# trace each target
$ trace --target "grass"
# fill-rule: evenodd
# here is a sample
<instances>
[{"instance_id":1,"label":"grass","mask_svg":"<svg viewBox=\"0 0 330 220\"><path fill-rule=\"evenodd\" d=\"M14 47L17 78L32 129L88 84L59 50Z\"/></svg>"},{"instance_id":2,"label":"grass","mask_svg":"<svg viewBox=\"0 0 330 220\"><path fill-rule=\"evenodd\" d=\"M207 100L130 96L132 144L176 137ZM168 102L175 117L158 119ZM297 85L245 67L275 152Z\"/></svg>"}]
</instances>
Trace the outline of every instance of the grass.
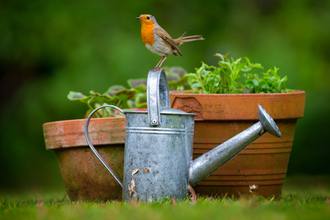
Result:
<instances>
[{"instance_id":1,"label":"grass","mask_svg":"<svg viewBox=\"0 0 330 220\"><path fill-rule=\"evenodd\" d=\"M68 219L120 219L142 220L153 219L151 220L163 219L240 219L330 219L330 177L298 177L291 180L286 181L281 198L277 199L254 196L248 199L244 198L235 199L231 198L199 198L193 203L191 199L184 201L177 201L167 200L162 202L144 203L102 202L70 202L68 198L64 196L64 192L56 193L47 193L44 195L16 195L0 197L0 219L59 219L63 220Z\"/></svg>"}]
</instances>

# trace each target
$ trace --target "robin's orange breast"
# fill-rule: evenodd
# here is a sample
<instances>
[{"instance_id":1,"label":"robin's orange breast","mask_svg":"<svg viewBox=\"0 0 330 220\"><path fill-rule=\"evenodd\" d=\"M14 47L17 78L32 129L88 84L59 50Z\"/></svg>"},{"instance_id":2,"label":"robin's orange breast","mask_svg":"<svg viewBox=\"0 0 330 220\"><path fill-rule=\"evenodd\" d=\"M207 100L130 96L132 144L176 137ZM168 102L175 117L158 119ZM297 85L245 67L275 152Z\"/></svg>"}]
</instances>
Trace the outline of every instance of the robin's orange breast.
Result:
<instances>
[{"instance_id":1,"label":"robin's orange breast","mask_svg":"<svg viewBox=\"0 0 330 220\"><path fill-rule=\"evenodd\" d=\"M144 45L149 44L151 47L156 41L156 39L154 35L154 31L153 27L156 26L153 24L142 24L141 30L141 34L142 40L144 44Z\"/></svg>"}]
</instances>

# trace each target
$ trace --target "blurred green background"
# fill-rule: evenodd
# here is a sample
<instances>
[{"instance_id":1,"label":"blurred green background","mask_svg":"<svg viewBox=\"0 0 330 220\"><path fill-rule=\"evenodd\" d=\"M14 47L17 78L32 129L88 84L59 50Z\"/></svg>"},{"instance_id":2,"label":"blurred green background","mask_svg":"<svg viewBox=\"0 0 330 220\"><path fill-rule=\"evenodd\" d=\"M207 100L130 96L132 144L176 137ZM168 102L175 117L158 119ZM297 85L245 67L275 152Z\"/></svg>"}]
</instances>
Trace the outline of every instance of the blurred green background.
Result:
<instances>
[{"instance_id":1,"label":"blurred green background","mask_svg":"<svg viewBox=\"0 0 330 220\"><path fill-rule=\"evenodd\" d=\"M330 175L329 163L330 145L328 141L330 118L330 73L330 1L322 0L253 0L249 1L239 0L180 1L176 0L160 1L115 1L89 0L25 1L21 0L13 1L1 0L0 5L0 70L1 74L0 87L1 93L0 124L0 190L32 189L64 187L54 153L45 149L42 130L42 123L53 121L82 118L87 109L84 104L70 102L66 97L69 91L79 91L87 95L90 90L105 92L111 85L120 84L127 86L126 80L132 78L146 78L149 69L156 65L160 57L148 51L143 45L140 35L140 22L134 18L143 13L149 13L155 16L158 22L173 38L180 37L186 30L186 35L202 34L206 40L184 44L180 47L184 57L171 56L165 61L164 66L181 66L189 72L193 72L195 67L199 67L202 61L215 66L218 60L213 54L230 52L229 57L237 58L247 56L253 62L261 63L266 70L275 66L280 68L279 75L288 77L287 88L306 91L305 117L298 121L293 148L288 169L288 175L314 175L321 174Z\"/></svg>"}]
</instances>

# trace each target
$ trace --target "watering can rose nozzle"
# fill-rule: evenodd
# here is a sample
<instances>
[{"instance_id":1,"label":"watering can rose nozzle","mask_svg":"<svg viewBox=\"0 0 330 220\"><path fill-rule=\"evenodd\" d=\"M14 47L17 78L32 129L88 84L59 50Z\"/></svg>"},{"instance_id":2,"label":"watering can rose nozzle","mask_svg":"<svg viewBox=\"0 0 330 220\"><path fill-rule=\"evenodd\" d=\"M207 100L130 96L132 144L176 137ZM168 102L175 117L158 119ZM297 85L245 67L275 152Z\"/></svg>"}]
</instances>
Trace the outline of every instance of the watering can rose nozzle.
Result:
<instances>
[{"instance_id":1,"label":"watering can rose nozzle","mask_svg":"<svg viewBox=\"0 0 330 220\"><path fill-rule=\"evenodd\" d=\"M194 186L204 179L217 169L234 157L248 146L255 140L265 133L268 132L273 135L277 137L282 138L281 133L276 124L269 114L258 103L258 112L259 122L233 137L217 147L195 159L191 164L189 171L189 185Z\"/></svg>"},{"instance_id":2,"label":"watering can rose nozzle","mask_svg":"<svg viewBox=\"0 0 330 220\"><path fill-rule=\"evenodd\" d=\"M261 105L258 104L258 115L260 122L265 130L274 136L278 137L282 139L282 135L276 124L269 114L263 109Z\"/></svg>"}]
</instances>

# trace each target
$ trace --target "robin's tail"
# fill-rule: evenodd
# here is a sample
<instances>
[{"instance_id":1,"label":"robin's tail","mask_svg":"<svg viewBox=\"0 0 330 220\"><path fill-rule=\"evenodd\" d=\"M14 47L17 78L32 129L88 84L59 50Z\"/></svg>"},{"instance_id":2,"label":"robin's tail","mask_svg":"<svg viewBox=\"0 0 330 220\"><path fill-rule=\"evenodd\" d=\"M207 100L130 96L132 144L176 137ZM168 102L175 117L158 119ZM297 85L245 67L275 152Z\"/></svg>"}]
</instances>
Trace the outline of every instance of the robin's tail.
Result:
<instances>
[{"instance_id":1,"label":"robin's tail","mask_svg":"<svg viewBox=\"0 0 330 220\"><path fill-rule=\"evenodd\" d=\"M204 40L204 38L200 35L196 35L184 37L183 38L183 34L180 38L176 39L174 39L174 40L178 46L179 46L184 43L187 42L199 40Z\"/></svg>"}]
</instances>

